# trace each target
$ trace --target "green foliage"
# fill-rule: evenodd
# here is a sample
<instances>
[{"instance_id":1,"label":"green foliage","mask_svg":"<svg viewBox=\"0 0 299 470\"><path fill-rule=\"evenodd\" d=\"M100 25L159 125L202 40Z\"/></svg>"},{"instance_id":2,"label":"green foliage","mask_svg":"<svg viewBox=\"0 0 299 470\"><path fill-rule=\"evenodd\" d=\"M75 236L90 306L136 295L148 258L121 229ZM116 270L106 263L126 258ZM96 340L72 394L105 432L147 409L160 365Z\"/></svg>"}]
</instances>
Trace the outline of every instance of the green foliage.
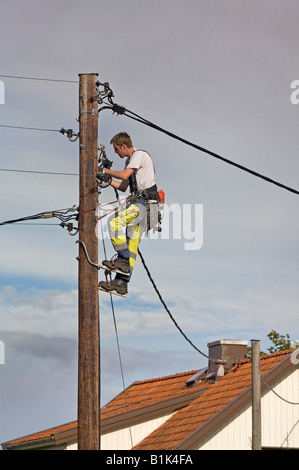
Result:
<instances>
[{"instance_id":1,"label":"green foliage","mask_svg":"<svg viewBox=\"0 0 299 470\"><path fill-rule=\"evenodd\" d=\"M290 349L293 347L299 347L299 342L297 341L292 343L289 334L284 335L280 335L279 333L274 330L271 330L267 336L272 342L274 344L268 348L269 353L273 353L276 352ZM252 348L248 346L248 353L250 357L252 354ZM261 351L260 354L261 356L267 354L269 354L268 353Z\"/></svg>"},{"instance_id":2,"label":"green foliage","mask_svg":"<svg viewBox=\"0 0 299 470\"><path fill-rule=\"evenodd\" d=\"M279 333L274 330L271 330L269 334L267 335L270 340L271 340L273 344L274 345L267 349L271 353L286 350L291 348L291 342L289 334L284 335L280 335Z\"/></svg>"}]
</instances>

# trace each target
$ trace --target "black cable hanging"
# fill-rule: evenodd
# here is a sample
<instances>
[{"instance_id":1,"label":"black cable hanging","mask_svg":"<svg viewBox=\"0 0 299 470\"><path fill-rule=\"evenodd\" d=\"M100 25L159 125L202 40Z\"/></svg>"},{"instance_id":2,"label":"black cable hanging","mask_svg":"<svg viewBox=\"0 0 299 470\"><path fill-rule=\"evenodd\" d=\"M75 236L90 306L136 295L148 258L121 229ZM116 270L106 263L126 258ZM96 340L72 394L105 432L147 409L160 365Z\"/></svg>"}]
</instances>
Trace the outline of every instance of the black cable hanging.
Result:
<instances>
[{"instance_id":1,"label":"black cable hanging","mask_svg":"<svg viewBox=\"0 0 299 470\"><path fill-rule=\"evenodd\" d=\"M104 109L110 109L118 115L122 115L139 122L167 135L185 144L235 167L252 175L293 193L299 195L299 191L270 178L260 173L233 161L203 147L187 140L155 124L133 112L113 102L112 97L114 97L112 90L110 88L108 83L101 84L97 84L104 86L104 92L99 93L99 104L104 104L103 97L108 99L109 104L100 108L99 112Z\"/></svg>"},{"instance_id":2,"label":"black cable hanging","mask_svg":"<svg viewBox=\"0 0 299 470\"><path fill-rule=\"evenodd\" d=\"M121 353L119 338L116 318L114 306L113 297L111 293L110 294L110 301L113 320L117 346L120 367L124 396L125 396L126 406L129 407L129 402L127 396L126 387L125 383L124 372ZM104 237L102 221L102 217L99 218L100 222L101 232L103 248L105 259L107 259L107 255L105 242ZM130 421L129 415L127 418L128 422L128 425L132 450L133 448L133 440ZM118 193L115 189L117 197L118 201L119 201Z\"/></svg>"},{"instance_id":3,"label":"black cable hanging","mask_svg":"<svg viewBox=\"0 0 299 470\"><path fill-rule=\"evenodd\" d=\"M192 347L200 354L209 360L209 356L204 353L193 344L193 343L187 336L180 327L174 318L163 299L153 279L149 270L141 253L139 249L138 250L138 254L144 267L147 274L158 296L160 301L174 324L181 334Z\"/></svg>"},{"instance_id":4,"label":"black cable hanging","mask_svg":"<svg viewBox=\"0 0 299 470\"><path fill-rule=\"evenodd\" d=\"M62 228L67 227L70 234L74 236L77 232L77 228L74 228L72 223L69 221L78 219L78 209L76 205L75 205L70 208L51 211L43 212L36 214L15 219L8 220L0 223L0 226L8 225L17 223L44 219L57 218L62 222L59 224ZM75 233L72 232L75 230Z\"/></svg>"}]
</instances>

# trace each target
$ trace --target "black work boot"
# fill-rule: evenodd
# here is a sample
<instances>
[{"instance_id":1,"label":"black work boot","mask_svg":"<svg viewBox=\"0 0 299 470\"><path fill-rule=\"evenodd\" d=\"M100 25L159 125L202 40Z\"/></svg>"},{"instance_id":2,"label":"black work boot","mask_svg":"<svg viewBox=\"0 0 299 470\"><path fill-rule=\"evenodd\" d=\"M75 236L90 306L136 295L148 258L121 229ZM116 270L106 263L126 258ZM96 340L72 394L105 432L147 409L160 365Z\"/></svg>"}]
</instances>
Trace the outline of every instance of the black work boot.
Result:
<instances>
[{"instance_id":1,"label":"black work boot","mask_svg":"<svg viewBox=\"0 0 299 470\"><path fill-rule=\"evenodd\" d=\"M129 258L124 258L120 256L119 256L114 260L105 260L101 263L110 270L113 271L127 275L131 274L131 270Z\"/></svg>"},{"instance_id":2,"label":"black work boot","mask_svg":"<svg viewBox=\"0 0 299 470\"><path fill-rule=\"evenodd\" d=\"M106 281L101 281L98 286L99 290L118 295L125 297L126 297L128 292L127 285L128 284L125 280L117 278L113 280L105 282Z\"/></svg>"}]
</instances>

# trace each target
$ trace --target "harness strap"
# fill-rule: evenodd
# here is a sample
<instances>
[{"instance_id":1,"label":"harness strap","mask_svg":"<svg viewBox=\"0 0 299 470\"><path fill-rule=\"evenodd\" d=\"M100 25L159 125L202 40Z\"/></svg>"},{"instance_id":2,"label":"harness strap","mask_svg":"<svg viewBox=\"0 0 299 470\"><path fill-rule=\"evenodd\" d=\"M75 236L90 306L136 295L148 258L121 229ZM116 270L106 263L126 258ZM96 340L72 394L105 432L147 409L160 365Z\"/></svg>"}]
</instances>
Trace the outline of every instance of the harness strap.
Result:
<instances>
[{"instance_id":1,"label":"harness strap","mask_svg":"<svg viewBox=\"0 0 299 470\"><path fill-rule=\"evenodd\" d=\"M132 196L139 197L140 197L147 200L153 200L158 202L160 199L157 189L157 187L158 186L154 185L150 188L142 190L139 190L132 192Z\"/></svg>"}]
</instances>

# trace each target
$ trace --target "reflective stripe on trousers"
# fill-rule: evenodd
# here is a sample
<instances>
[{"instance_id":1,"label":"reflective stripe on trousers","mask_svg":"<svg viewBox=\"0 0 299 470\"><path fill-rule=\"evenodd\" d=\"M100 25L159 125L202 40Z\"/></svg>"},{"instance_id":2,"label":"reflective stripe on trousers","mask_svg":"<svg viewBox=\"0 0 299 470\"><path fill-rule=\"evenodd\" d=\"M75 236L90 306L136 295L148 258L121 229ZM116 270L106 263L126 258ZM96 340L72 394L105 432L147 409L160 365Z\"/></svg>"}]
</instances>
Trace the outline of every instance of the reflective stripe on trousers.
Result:
<instances>
[{"instance_id":1,"label":"reflective stripe on trousers","mask_svg":"<svg viewBox=\"0 0 299 470\"><path fill-rule=\"evenodd\" d=\"M138 251L138 247L143 233L145 229L146 219L146 215L147 213L144 204L140 203L144 199L139 198L133 203L129 202L125 208L118 211L113 217L109 219L109 232L112 244L116 252L121 256L125 258L129 258L131 270L133 270L136 260ZM124 277L121 275L117 275L118 279L120 277L129 281L129 276Z\"/></svg>"}]
</instances>

